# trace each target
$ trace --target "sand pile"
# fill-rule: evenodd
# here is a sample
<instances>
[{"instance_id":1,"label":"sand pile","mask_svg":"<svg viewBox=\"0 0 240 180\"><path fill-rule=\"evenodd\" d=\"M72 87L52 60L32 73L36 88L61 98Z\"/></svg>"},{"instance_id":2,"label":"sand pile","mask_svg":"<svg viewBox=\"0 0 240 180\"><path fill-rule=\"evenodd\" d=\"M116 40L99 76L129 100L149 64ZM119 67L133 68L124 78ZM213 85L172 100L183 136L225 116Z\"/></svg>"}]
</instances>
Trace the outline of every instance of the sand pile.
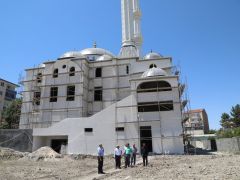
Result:
<instances>
[{"instance_id":1,"label":"sand pile","mask_svg":"<svg viewBox=\"0 0 240 180\"><path fill-rule=\"evenodd\" d=\"M41 147L41 148L33 152L26 155L23 159L28 159L37 161L40 160L47 160L52 159L61 158L64 156L56 152L51 148L47 146L44 147Z\"/></svg>"},{"instance_id":2,"label":"sand pile","mask_svg":"<svg viewBox=\"0 0 240 180\"><path fill-rule=\"evenodd\" d=\"M3 160L18 159L23 157L29 153L23 153L18 151L12 150L14 149L0 147L0 159Z\"/></svg>"}]
</instances>

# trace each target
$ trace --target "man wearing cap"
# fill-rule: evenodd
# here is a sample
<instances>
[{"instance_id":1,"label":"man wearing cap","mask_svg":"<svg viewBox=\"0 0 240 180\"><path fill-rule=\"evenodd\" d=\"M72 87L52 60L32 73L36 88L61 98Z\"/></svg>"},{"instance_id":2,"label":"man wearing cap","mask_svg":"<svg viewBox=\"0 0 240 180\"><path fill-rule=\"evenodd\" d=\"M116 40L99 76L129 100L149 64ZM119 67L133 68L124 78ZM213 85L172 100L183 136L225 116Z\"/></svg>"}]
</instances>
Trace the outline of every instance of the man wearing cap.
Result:
<instances>
[{"instance_id":1,"label":"man wearing cap","mask_svg":"<svg viewBox=\"0 0 240 180\"><path fill-rule=\"evenodd\" d=\"M119 145L117 145L114 151L114 154L116 166L115 168L117 169L117 168L121 169L121 160L122 150L121 150Z\"/></svg>"},{"instance_id":2,"label":"man wearing cap","mask_svg":"<svg viewBox=\"0 0 240 180\"><path fill-rule=\"evenodd\" d=\"M98 157L98 174L104 174L103 169L103 161L104 153L104 149L101 143L97 149Z\"/></svg>"}]
</instances>

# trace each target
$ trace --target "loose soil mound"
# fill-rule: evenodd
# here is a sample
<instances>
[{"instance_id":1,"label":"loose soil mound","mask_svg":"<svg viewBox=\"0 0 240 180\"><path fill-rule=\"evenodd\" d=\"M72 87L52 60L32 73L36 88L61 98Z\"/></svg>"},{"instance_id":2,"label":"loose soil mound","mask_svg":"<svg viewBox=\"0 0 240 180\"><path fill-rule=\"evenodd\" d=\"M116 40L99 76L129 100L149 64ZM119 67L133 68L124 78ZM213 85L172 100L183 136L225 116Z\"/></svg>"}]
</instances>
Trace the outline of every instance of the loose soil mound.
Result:
<instances>
[{"instance_id":1,"label":"loose soil mound","mask_svg":"<svg viewBox=\"0 0 240 180\"><path fill-rule=\"evenodd\" d=\"M15 159L13 160L18 159L19 159L23 157L27 154L29 153L23 153L18 151L12 150L14 149L0 147L0 159L3 160L10 160Z\"/></svg>"},{"instance_id":2,"label":"loose soil mound","mask_svg":"<svg viewBox=\"0 0 240 180\"><path fill-rule=\"evenodd\" d=\"M31 153L30 153L23 158L23 159L36 160L34 161L43 160L54 159L58 158L62 158L63 156L60 154L56 152L51 148L47 146L43 147L41 147L41 148Z\"/></svg>"}]
</instances>

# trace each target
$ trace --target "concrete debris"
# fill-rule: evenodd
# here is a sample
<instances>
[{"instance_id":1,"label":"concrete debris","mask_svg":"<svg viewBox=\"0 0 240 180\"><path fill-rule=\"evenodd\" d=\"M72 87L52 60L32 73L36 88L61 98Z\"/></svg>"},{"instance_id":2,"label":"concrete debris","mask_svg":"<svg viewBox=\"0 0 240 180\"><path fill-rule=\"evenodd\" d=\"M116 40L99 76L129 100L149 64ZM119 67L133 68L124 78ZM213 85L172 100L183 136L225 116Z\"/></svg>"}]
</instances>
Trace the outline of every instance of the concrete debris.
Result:
<instances>
[{"instance_id":1,"label":"concrete debris","mask_svg":"<svg viewBox=\"0 0 240 180\"><path fill-rule=\"evenodd\" d=\"M27 155L29 153L25 153L13 150L14 149L0 147L0 160L12 160L19 159Z\"/></svg>"},{"instance_id":2,"label":"concrete debris","mask_svg":"<svg viewBox=\"0 0 240 180\"><path fill-rule=\"evenodd\" d=\"M24 157L22 158L26 159L35 160L35 161L42 160L46 160L59 158L63 158L63 155L60 154L56 152L51 148L47 146L43 147L41 147L41 148L33 152L28 154Z\"/></svg>"}]
</instances>

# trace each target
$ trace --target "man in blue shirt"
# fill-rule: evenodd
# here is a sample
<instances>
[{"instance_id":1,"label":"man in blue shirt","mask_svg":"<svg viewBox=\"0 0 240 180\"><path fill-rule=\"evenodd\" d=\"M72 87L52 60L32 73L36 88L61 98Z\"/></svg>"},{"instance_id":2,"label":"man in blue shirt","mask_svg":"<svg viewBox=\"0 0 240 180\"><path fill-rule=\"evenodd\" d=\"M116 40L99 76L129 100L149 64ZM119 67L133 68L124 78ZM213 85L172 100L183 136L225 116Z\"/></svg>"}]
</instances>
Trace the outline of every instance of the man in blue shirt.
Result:
<instances>
[{"instance_id":1,"label":"man in blue shirt","mask_svg":"<svg viewBox=\"0 0 240 180\"><path fill-rule=\"evenodd\" d=\"M97 149L98 155L98 174L104 174L103 169L103 161L104 153L104 149L101 143Z\"/></svg>"}]
</instances>

